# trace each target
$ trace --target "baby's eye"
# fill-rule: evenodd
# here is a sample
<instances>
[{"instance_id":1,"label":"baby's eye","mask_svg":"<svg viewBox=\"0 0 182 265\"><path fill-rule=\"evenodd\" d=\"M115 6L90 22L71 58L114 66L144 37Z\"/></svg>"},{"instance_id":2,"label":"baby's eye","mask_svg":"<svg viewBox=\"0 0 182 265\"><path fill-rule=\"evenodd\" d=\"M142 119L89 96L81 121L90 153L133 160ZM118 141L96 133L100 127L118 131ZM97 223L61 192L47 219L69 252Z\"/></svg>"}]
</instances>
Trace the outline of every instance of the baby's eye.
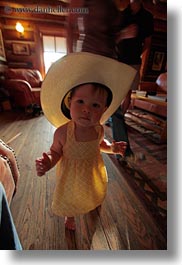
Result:
<instances>
[{"instance_id":1,"label":"baby's eye","mask_svg":"<svg viewBox=\"0 0 182 265\"><path fill-rule=\"evenodd\" d=\"M77 103L82 104L85 102L81 99L79 99L78 98Z\"/></svg>"},{"instance_id":2,"label":"baby's eye","mask_svg":"<svg viewBox=\"0 0 182 265\"><path fill-rule=\"evenodd\" d=\"M96 103L93 103L93 107L96 108L100 108L100 104Z\"/></svg>"}]
</instances>

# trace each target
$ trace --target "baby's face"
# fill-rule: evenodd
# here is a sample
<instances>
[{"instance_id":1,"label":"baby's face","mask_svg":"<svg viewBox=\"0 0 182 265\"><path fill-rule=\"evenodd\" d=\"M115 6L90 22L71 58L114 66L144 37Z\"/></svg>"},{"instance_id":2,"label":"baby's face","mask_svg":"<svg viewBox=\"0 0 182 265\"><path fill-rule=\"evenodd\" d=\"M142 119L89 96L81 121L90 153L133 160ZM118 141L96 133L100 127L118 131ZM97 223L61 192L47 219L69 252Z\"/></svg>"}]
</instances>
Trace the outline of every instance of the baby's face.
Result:
<instances>
[{"instance_id":1,"label":"baby's face","mask_svg":"<svg viewBox=\"0 0 182 265\"><path fill-rule=\"evenodd\" d=\"M102 115L106 109L107 92L105 91L95 90L94 85L90 84L86 84L77 88L74 94L71 99L70 104L70 114L73 121L82 126L93 126L99 123L100 120Z\"/></svg>"}]
</instances>

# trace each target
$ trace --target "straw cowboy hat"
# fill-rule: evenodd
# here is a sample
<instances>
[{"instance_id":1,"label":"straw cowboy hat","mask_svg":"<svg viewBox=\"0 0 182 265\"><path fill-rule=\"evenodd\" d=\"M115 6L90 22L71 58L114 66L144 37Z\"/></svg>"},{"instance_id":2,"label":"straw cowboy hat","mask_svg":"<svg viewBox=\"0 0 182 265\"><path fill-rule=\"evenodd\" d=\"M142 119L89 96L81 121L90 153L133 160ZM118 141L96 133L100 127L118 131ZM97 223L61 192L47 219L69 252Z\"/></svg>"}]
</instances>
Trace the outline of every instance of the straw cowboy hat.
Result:
<instances>
[{"instance_id":1,"label":"straw cowboy hat","mask_svg":"<svg viewBox=\"0 0 182 265\"><path fill-rule=\"evenodd\" d=\"M41 93L41 105L44 113L48 120L56 127L63 125L69 121L68 115L69 109L66 110L62 107L67 94L72 88L85 83L99 83L104 85L110 89L112 93L112 101L102 116L100 122L102 124L114 113L129 90L134 79L136 72L133 68L116 60L107 57L86 52L80 52L78 53L70 53L54 63L50 68L42 84Z\"/></svg>"}]
</instances>

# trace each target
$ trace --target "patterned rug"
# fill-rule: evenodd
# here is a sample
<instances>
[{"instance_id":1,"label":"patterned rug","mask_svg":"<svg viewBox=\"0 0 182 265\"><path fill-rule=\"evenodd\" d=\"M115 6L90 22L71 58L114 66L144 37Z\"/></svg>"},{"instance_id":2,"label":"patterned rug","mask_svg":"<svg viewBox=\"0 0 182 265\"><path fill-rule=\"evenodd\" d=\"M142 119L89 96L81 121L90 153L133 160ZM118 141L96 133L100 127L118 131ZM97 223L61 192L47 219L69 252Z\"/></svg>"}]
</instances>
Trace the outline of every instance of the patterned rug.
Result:
<instances>
[{"instance_id":1,"label":"patterned rug","mask_svg":"<svg viewBox=\"0 0 182 265\"><path fill-rule=\"evenodd\" d=\"M118 168L126 179L129 184L135 191L138 196L142 201L149 211L159 226L164 236L166 236L167 226L167 144L158 144L154 142L149 138L137 131L132 127L128 127L128 133L130 141L130 144L134 153L141 152L145 154L146 160L142 161L133 162L126 166L120 165L114 156L110 156L113 162ZM111 141L112 132L110 127L105 126L106 138Z\"/></svg>"},{"instance_id":2,"label":"patterned rug","mask_svg":"<svg viewBox=\"0 0 182 265\"><path fill-rule=\"evenodd\" d=\"M128 111L125 115L125 121L128 126L129 127L134 129L144 136L151 140L155 143L161 144L162 143L166 143L167 141L167 134L166 119L163 118L152 114L148 112L136 109L132 109L134 110L128 110Z\"/></svg>"}]
</instances>

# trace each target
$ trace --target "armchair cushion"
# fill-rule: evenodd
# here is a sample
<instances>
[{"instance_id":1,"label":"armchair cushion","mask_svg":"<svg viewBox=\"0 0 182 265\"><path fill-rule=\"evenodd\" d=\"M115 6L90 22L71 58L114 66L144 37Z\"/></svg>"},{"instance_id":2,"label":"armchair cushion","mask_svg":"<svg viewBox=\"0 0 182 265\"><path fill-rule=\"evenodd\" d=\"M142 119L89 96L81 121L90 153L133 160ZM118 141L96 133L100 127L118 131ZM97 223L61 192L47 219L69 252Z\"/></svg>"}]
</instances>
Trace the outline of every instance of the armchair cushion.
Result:
<instances>
[{"instance_id":1,"label":"armchair cushion","mask_svg":"<svg viewBox=\"0 0 182 265\"><path fill-rule=\"evenodd\" d=\"M16 106L23 107L25 108L30 105L37 104L40 106L40 93L42 81L42 77L39 71L35 69L21 69L23 68L17 69L10 68L6 70L5 75L5 88L7 89L12 100L12 104Z\"/></svg>"},{"instance_id":2,"label":"armchair cushion","mask_svg":"<svg viewBox=\"0 0 182 265\"><path fill-rule=\"evenodd\" d=\"M18 79L28 81L26 82L30 83L31 87L41 87L42 77L39 71L38 70L26 69L8 69L8 71L6 71L5 76L6 79Z\"/></svg>"}]
</instances>

